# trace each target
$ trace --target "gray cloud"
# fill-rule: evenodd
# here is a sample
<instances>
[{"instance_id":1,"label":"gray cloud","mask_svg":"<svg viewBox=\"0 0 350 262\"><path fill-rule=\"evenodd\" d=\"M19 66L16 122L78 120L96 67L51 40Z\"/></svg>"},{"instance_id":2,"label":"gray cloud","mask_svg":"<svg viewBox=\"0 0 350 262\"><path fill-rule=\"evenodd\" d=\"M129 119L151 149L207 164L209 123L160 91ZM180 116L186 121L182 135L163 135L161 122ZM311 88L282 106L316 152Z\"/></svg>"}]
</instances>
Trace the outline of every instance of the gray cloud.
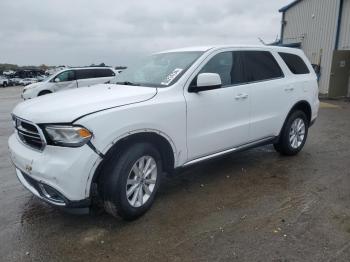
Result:
<instances>
[{"instance_id":1,"label":"gray cloud","mask_svg":"<svg viewBox=\"0 0 350 262\"><path fill-rule=\"evenodd\" d=\"M265 1L261 0L240 1L236 0L198 0L194 1L180 0L175 1L155 0L142 1L132 0L127 1L105 0L58 0L45 1L37 0L1 0L0 5L1 14L0 19L0 63L37 64L56 64L83 65L104 62L111 65L127 64L138 57L145 54L166 49L195 45L226 44L258 44L258 36L267 41L274 41L280 29L280 15L277 10L282 6L291 1L287 0L280 1L276 0Z\"/></svg>"}]
</instances>

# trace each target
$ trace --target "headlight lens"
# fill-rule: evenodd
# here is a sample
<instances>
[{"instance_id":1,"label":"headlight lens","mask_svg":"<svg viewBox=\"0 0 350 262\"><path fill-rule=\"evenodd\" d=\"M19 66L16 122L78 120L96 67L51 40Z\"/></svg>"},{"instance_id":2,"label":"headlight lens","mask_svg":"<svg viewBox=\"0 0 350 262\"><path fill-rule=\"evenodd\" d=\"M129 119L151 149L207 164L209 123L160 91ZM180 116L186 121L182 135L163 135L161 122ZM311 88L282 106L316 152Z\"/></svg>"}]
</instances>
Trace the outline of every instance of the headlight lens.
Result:
<instances>
[{"instance_id":1,"label":"headlight lens","mask_svg":"<svg viewBox=\"0 0 350 262\"><path fill-rule=\"evenodd\" d=\"M53 145L65 146L70 147L79 147L85 144L91 139L92 135L92 133L87 129L83 127L79 126L64 126L54 125L50 125L45 127L45 130L49 138Z\"/></svg>"}]
</instances>

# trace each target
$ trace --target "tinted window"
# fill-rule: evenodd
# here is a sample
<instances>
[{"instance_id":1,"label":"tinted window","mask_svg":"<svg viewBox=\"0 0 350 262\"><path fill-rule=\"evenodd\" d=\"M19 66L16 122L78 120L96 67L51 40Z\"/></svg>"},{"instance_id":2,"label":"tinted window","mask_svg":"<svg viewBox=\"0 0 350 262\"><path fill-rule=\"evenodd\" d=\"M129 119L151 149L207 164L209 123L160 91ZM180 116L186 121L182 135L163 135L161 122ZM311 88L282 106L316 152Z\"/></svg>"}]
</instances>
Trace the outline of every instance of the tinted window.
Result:
<instances>
[{"instance_id":1,"label":"tinted window","mask_svg":"<svg viewBox=\"0 0 350 262\"><path fill-rule=\"evenodd\" d=\"M286 64L292 73L297 74L306 74L310 73L310 72L304 61L303 62L302 58L297 55L286 53L279 53L279 54Z\"/></svg>"},{"instance_id":2,"label":"tinted window","mask_svg":"<svg viewBox=\"0 0 350 262\"><path fill-rule=\"evenodd\" d=\"M55 79L59 79L61 81L59 82L71 81L75 80L75 76L73 71L71 70L69 71L65 71L59 74L59 75L55 77Z\"/></svg>"},{"instance_id":3,"label":"tinted window","mask_svg":"<svg viewBox=\"0 0 350 262\"><path fill-rule=\"evenodd\" d=\"M271 53L267 51L241 51L243 61L246 78L246 82L252 82L278 78L283 77L283 73L280 67L275 59Z\"/></svg>"},{"instance_id":4,"label":"tinted window","mask_svg":"<svg viewBox=\"0 0 350 262\"><path fill-rule=\"evenodd\" d=\"M94 73L92 69L82 69L74 71L76 72L76 78L78 79L82 79L95 78Z\"/></svg>"},{"instance_id":5,"label":"tinted window","mask_svg":"<svg viewBox=\"0 0 350 262\"><path fill-rule=\"evenodd\" d=\"M216 73L220 75L222 83L222 86L226 86L230 85L237 84L244 82L244 78L241 63L241 57L238 53L234 52L224 52L216 55L212 58L209 61L201 70L199 73Z\"/></svg>"},{"instance_id":6,"label":"tinted window","mask_svg":"<svg viewBox=\"0 0 350 262\"><path fill-rule=\"evenodd\" d=\"M108 69L94 69L94 73L95 77L110 77L115 76L115 74L112 70Z\"/></svg>"}]
</instances>

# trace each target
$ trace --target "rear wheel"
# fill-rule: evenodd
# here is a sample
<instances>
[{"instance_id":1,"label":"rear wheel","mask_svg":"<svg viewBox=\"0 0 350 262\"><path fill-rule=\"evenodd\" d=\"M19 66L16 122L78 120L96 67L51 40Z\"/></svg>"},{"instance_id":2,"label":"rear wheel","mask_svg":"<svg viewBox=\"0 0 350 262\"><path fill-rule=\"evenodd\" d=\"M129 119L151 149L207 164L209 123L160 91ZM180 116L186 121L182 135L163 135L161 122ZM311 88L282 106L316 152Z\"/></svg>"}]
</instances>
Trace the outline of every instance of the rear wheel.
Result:
<instances>
[{"instance_id":1,"label":"rear wheel","mask_svg":"<svg viewBox=\"0 0 350 262\"><path fill-rule=\"evenodd\" d=\"M8 86L7 82L4 82L3 85L3 87L7 87Z\"/></svg>"},{"instance_id":2,"label":"rear wheel","mask_svg":"<svg viewBox=\"0 0 350 262\"><path fill-rule=\"evenodd\" d=\"M99 183L100 191L104 204L105 210L113 216L120 216L126 220L132 220L137 218L144 214L153 204L156 193L159 187L162 174L162 166L161 157L158 151L152 144L146 143L137 143L128 148L119 156L111 157L102 172Z\"/></svg>"},{"instance_id":3,"label":"rear wheel","mask_svg":"<svg viewBox=\"0 0 350 262\"><path fill-rule=\"evenodd\" d=\"M309 123L307 117L303 111L297 110L290 114L281 132L279 140L274 146L277 151L284 155L295 155L301 151L305 144L307 138L308 132Z\"/></svg>"}]
</instances>

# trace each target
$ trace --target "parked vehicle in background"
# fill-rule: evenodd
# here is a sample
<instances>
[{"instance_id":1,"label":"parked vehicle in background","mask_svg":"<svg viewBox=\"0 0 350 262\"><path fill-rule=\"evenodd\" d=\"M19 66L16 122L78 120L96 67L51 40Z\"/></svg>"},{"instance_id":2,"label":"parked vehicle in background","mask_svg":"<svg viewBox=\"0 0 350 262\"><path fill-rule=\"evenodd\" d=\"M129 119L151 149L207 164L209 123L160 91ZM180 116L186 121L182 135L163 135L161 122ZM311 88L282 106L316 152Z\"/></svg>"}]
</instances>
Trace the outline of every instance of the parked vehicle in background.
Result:
<instances>
[{"instance_id":1,"label":"parked vehicle in background","mask_svg":"<svg viewBox=\"0 0 350 262\"><path fill-rule=\"evenodd\" d=\"M0 76L0 86L5 87L9 85L9 80L6 78L2 76Z\"/></svg>"},{"instance_id":2,"label":"parked vehicle in background","mask_svg":"<svg viewBox=\"0 0 350 262\"><path fill-rule=\"evenodd\" d=\"M43 75L38 75L36 78L37 82L41 82L47 78L47 76Z\"/></svg>"},{"instance_id":3,"label":"parked vehicle in background","mask_svg":"<svg viewBox=\"0 0 350 262\"><path fill-rule=\"evenodd\" d=\"M119 75L117 84L99 85L82 90L76 89L21 103L12 111L16 131L9 139L9 147L18 178L25 187L38 197L54 205L65 207L86 207L97 194L101 199L107 212L115 216L119 215L126 219L135 219L147 211L153 202L164 172L171 173L177 169L230 153L272 143L276 150L284 155L296 155L301 151L307 139L308 129L317 118L319 105L317 79L313 68L301 50L281 47L264 46L252 47L211 46L189 48L167 51L152 55ZM72 79L81 71L64 71L64 79Z\"/></svg>"},{"instance_id":4,"label":"parked vehicle in background","mask_svg":"<svg viewBox=\"0 0 350 262\"><path fill-rule=\"evenodd\" d=\"M31 84L37 83L38 82L37 79L33 78L26 78L19 80L19 84L23 86L27 86Z\"/></svg>"},{"instance_id":5,"label":"parked vehicle in background","mask_svg":"<svg viewBox=\"0 0 350 262\"><path fill-rule=\"evenodd\" d=\"M22 94L22 98L28 99L56 92L83 87L86 87L94 85L108 82L116 78L116 73L113 68L105 67L85 67L83 68L73 68L65 69L45 79L41 82L29 85L25 87Z\"/></svg>"},{"instance_id":6,"label":"parked vehicle in background","mask_svg":"<svg viewBox=\"0 0 350 262\"><path fill-rule=\"evenodd\" d=\"M9 78L9 85L14 86L21 85L20 82L22 80L21 78L13 77L14 78Z\"/></svg>"}]
</instances>

